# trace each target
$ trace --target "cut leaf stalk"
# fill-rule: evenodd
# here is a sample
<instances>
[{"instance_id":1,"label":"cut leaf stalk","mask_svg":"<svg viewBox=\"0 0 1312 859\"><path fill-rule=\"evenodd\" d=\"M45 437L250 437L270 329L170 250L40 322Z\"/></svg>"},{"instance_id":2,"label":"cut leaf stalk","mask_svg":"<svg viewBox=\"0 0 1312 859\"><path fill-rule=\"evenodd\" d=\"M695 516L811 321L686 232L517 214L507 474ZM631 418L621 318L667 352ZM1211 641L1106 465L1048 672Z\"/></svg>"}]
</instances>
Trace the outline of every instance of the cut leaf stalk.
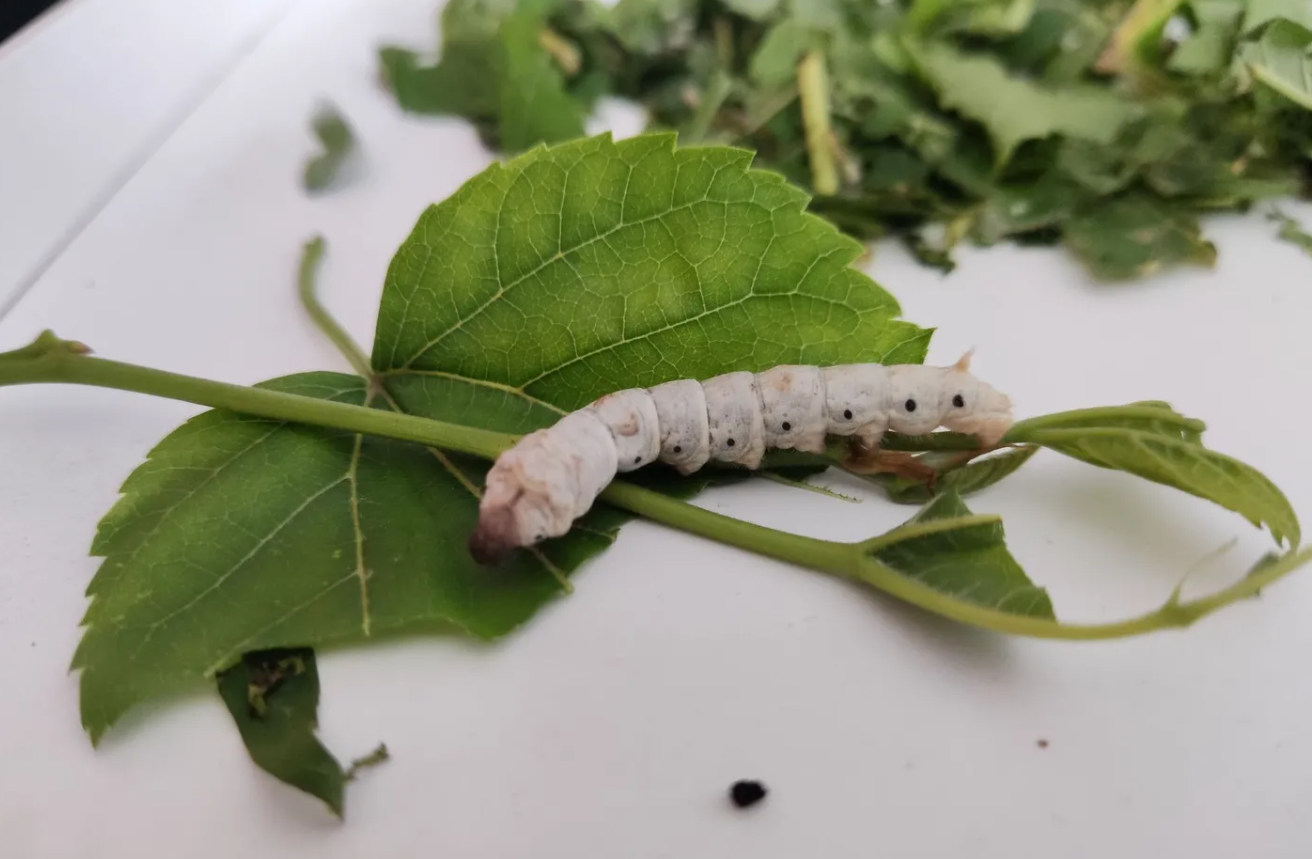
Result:
<instances>
[{"instance_id":1,"label":"cut leaf stalk","mask_svg":"<svg viewBox=\"0 0 1312 859\"><path fill-rule=\"evenodd\" d=\"M832 195L837 193L839 188L839 178L834 156L833 130L830 122L829 85L823 52L817 49L806 52L798 65L798 90L801 106L814 192L818 195Z\"/></svg>"}]
</instances>

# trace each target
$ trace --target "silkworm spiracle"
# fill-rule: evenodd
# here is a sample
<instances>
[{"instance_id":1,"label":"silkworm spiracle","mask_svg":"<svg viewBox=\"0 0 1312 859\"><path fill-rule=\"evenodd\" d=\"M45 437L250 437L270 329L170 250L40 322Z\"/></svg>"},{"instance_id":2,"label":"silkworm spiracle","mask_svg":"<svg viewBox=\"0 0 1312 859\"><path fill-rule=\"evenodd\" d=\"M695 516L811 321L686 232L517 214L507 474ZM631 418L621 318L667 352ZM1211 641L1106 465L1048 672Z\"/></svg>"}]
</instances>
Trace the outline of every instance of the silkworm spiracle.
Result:
<instances>
[{"instance_id":1,"label":"silkworm spiracle","mask_svg":"<svg viewBox=\"0 0 1312 859\"><path fill-rule=\"evenodd\" d=\"M970 353L951 366L853 364L825 367L782 365L757 373L731 372L702 381L686 379L613 392L564 417L553 426L526 435L498 458L488 473L477 526L468 543L472 556L481 563L492 563L510 550L566 534L575 520L587 513L598 495L615 476L660 460L687 476L712 460L758 468L767 449L794 449L821 454L828 436L854 437L873 450L887 430L909 434L926 434L940 427L976 435L985 447L996 443L1013 423L1009 398L969 373Z\"/></svg>"}]
</instances>

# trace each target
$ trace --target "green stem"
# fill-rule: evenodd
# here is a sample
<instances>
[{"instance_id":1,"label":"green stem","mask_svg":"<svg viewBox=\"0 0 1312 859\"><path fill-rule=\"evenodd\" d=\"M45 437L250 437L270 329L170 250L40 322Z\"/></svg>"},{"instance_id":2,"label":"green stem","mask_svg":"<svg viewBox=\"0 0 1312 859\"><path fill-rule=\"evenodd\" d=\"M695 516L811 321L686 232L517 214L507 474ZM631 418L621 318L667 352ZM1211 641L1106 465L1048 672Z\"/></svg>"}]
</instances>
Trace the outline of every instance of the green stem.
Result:
<instances>
[{"instance_id":1,"label":"green stem","mask_svg":"<svg viewBox=\"0 0 1312 859\"><path fill-rule=\"evenodd\" d=\"M798 88L807 147L811 166L813 191L818 195L827 196L837 193L839 186L831 139L832 131L829 112L829 93L824 54L817 49L808 52L798 64Z\"/></svg>"},{"instance_id":2,"label":"green stem","mask_svg":"<svg viewBox=\"0 0 1312 859\"><path fill-rule=\"evenodd\" d=\"M322 237L316 236L305 244L298 274L298 293L304 306L314 322L350 363L357 374L371 381L374 375L369 359L353 339L327 311L318 300L316 293L316 270L324 254L325 244Z\"/></svg>"},{"instance_id":3,"label":"green stem","mask_svg":"<svg viewBox=\"0 0 1312 859\"><path fill-rule=\"evenodd\" d=\"M926 610L964 624L1015 636L1072 641L1106 640L1131 637L1169 629L1187 627L1206 616L1234 603L1256 596L1260 591L1312 559L1312 547L1296 553L1289 553L1257 574L1247 577L1215 594L1188 602L1180 602L1174 596L1157 610L1125 620L1101 624L1073 624L1003 612L954 599L871 559L858 572L857 578L876 589Z\"/></svg>"},{"instance_id":4,"label":"green stem","mask_svg":"<svg viewBox=\"0 0 1312 859\"><path fill-rule=\"evenodd\" d=\"M0 386L41 383L63 383L95 386L135 392L263 417L410 441L491 459L514 443L517 437L497 432L262 388L229 384L88 356L85 346L60 339L47 330L29 347L0 355Z\"/></svg>"},{"instance_id":5,"label":"green stem","mask_svg":"<svg viewBox=\"0 0 1312 859\"><path fill-rule=\"evenodd\" d=\"M880 562L874 555L898 542L996 522L994 516L976 516L917 523L861 543L843 543L804 537L733 519L622 481L614 481L600 495L603 500L648 519L760 555L861 582L928 611L973 626L1009 634L1043 638L1085 640L1119 638L1189 624L1229 604L1250 597L1312 558L1312 547L1285 556L1215 595L1186 603L1173 599L1156 611L1124 621L1107 624L1073 625L1007 613L968 603L928 587ZM382 410L333 402L256 387L237 386L88 356L83 344L62 340L47 330L31 345L0 355L0 386L42 383L80 384L137 392L264 417L398 439L491 459L515 442L514 436Z\"/></svg>"},{"instance_id":6,"label":"green stem","mask_svg":"<svg viewBox=\"0 0 1312 859\"><path fill-rule=\"evenodd\" d=\"M896 544L941 533L985 525L993 525L1001 523L1001 517L994 514L975 514L975 515L933 520L901 526L885 534L866 540L859 544L864 553L874 554Z\"/></svg>"},{"instance_id":7,"label":"green stem","mask_svg":"<svg viewBox=\"0 0 1312 859\"><path fill-rule=\"evenodd\" d=\"M918 523L860 543L845 543L804 537L737 520L622 482L614 482L599 496L607 502L654 521L774 559L861 582L919 608L964 624L1009 635L1056 640L1110 640L1187 626L1228 605L1250 597L1312 559L1312 548L1283 556L1268 567L1215 594L1190 602L1180 602L1174 597L1158 609L1130 619L1102 624L1073 624L1004 612L956 599L904 575L876 559L873 555L899 542L997 522L998 516L972 516Z\"/></svg>"},{"instance_id":8,"label":"green stem","mask_svg":"<svg viewBox=\"0 0 1312 859\"><path fill-rule=\"evenodd\" d=\"M820 571L851 576L860 561L860 553L856 544L840 543L801 536L734 519L634 485L617 481L612 483L601 493L600 498L633 513L685 531L752 552Z\"/></svg>"}]
</instances>

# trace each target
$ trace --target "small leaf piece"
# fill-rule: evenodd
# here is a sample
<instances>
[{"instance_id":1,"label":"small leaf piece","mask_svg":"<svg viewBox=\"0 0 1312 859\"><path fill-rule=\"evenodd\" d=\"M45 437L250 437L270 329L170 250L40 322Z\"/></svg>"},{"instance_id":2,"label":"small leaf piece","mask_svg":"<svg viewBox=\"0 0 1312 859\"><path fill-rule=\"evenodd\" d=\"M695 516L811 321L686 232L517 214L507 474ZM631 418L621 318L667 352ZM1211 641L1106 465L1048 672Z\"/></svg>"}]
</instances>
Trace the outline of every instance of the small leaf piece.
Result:
<instances>
[{"instance_id":1,"label":"small leaf piece","mask_svg":"<svg viewBox=\"0 0 1312 859\"><path fill-rule=\"evenodd\" d=\"M752 56L748 72L755 82L765 87L779 87L790 83L796 79L798 62L806 51L815 45L816 37L812 32L790 17L777 23L768 30Z\"/></svg>"},{"instance_id":2,"label":"small leaf piece","mask_svg":"<svg viewBox=\"0 0 1312 859\"><path fill-rule=\"evenodd\" d=\"M1229 62L1233 53L1234 41L1238 33L1240 19L1244 11L1242 5L1228 0L1194 0L1190 4L1198 21L1198 27L1192 35L1178 46L1169 59L1167 66L1170 70L1186 74L1199 75L1213 74L1222 70Z\"/></svg>"},{"instance_id":3,"label":"small leaf piece","mask_svg":"<svg viewBox=\"0 0 1312 859\"><path fill-rule=\"evenodd\" d=\"M457 43L444 46L441 62L424 66L415 52L396 46L385 46L379 50L379 59L385 79L400 107L407 112L422 114L462 116L479 125L495 121L498 102L492 50L489 45L466 45Z\"/></svg>"},{"instance_id":4,"label":"small leaf piece","mask_svg":"<svg viewBox=\"0 0 1312 859\"><path fill-rule=\"evenodd\" d=\"M521 3L520 8L501 25L497 55L500 135L499 148L508 154L517 154L539 144L550 144L582 136L584 132L583 116L578 105L566 91L562 71L539 39L545 23L537 2Z\"/></svg>"},{"instance_id":5,"label":"small leaf piece","mask_svg":"<svg viewBox=\"0 0 1312 859\"><path fill-rule=\"evenodd\" d=\"M1312 236L1302 228L1298 221L1277 210L1272 210L1268 216L1268 220L1274 221L1280 224L1278 235L1280 239L1295 245L1308 254L1312 256Z\"/></svg>"},{"instance_id":6,"label":"small leaf piece","mask_svg":"<svg viewBox=\"0 0 1312 859\"><path fill-rule=\"evenodd\" d=\"M454 0L442 10L443 38L440 62L423 66L415 52L389 45L378 52L385 78L403 110L419 113L463 116L475 124L484 142L512 155L541 143L552 143L584 134L582 107L567 93L560 65L544 43L546 1L542 0Z\"/></svg>"},{"instance_id":7,"label":"small leaf piece","mask_svg":"<svg viewBox=\"0 0 1312 859\"><path fill-rule=\"evenodd\" d=\"M1072 218L1065 226L1066 243L1087 265L1096 278L1108 280L1124 280L1149 274L1171 265L1188 263L1211 267L1216 261L1216 246L1203 238L1196 217L1184 208L1176 207L1146 196L1131 196L1109 200Z\"/></svg>"},{"instance_id":8,"label":"small leaf piece","mask_svg":"<svg viewBox=\"0 0 1312 859\"><path fill-rule=\"evenodd\" d=\"M1096 62L1095 69L1102 73L1125 73L1145 64L1159 44L1161 34L1168 20L1183 0L1136 0L1126 16L1112 34L1111 38Z\"/></svg>"},{"instance_id":9,"label":"small leaf piece","mask_svg":"<svg viewBox=\"0 0 1312 859\"><path fill-rule=\"evenodd\" d=\"M905 40L906 47L919 72L938 93L942 105L982 123L995 143L997 164L1004 164L1022 142L1058 134L1106 144L1114 140L1123 125L1139 114L1139 108L1106 89L1074 85L1057 88L1045 88L1009 74L1001 63L986 56L965 54L943 44Z\"/></svg>"},{"instance_id":10,"label":"small leaf piece","mask_svg":"<svg viewBox=\"0 0 1312 859\"><path fill-rule=\"evenodd\" d=\"M759 21L767 19L776 11L782 0L724 0L724 5L734 12L751 19Z\"/></svg>"},{"instance_id":11,"label":"small leaf piece","mask_svg":"<svg viewBox=\"0 0 1312 859\"><path fill-rule=\"evenodd\" d=\"M1242 0L1240 5L1244 6L1244 16L1242 28L1243 34L1250 35L1267 23L1281 19L1312 28L1312 8L1303 0Z\"/></svg>"},{"instance_id":12,"label":"small leaf piece","mask_svg":"<svg viewBox=\"0 0 1312 859\"><path fill-rule=\"evenodd\" d=\"M1239 55L1254 77L1269 88L1303 109L1312 110L1312 59L1307 51L1312 42L1312 29L1285 19L1278 19L1270 22L1257 41L1246 44L1240 49Z\"/></svg>"},{"instance_id":13,"label":"small leaf piece","mask_svg":"<svg viewBox=\"0 0 1312 859\"><path fill-rule=\"evenodd\" d=\"M1045 589L1035 586L1007 549L1002 523L994 518L972 518L972 513L955 492L946 492L936 498L903 525L869 543L874 559L903 575L958 600L1003 612L1047 619L1055 619L1052 603ZM954 520L962 520L958 527L951 527Z\"/></svg>"},{"instance_id":14,"label":"small leaf piece","mask_svg":"<svg viewBox=\"0 0 1312 859\"><path fill-rule=\"evenodd\" d=\"M332 105L323 105L316 112L312 120L312 128L325 150L309 160L304 169L304 185L307 190L318 191L327 187L338 174L355 149L355 139L351 126L340 112Z\"/></svg>"},{"instance_id":15,"label":"small leaf piece","mask_svg":"<svg viewBox=\"0 0 1312 859\"><path fill-rule=\"evenodd\" d=\"M338 818L344 816L344 793L346 774L338 762L316 737L317 711L320 690L314 651L306 648L265 651L245 654L237 665L216 675L218 690L239 731L250 757L259 767L280 780L321 799Z\"/></svg>"}]
</instances>

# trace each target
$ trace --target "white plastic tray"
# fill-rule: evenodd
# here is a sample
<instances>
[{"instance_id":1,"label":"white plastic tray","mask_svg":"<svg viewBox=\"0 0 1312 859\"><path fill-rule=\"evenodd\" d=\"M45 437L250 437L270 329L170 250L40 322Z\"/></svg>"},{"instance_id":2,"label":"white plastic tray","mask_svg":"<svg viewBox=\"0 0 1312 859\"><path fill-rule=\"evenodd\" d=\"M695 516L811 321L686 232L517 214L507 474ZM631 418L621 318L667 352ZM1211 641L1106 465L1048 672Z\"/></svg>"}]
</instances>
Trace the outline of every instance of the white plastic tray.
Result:
<instances>
[{"instance_id":1,"label":"white plastic tray","mask_svg":"<svg viewBox=\"0 0 1312 859\"><path fill-rule=\"evenodd\" d=\"M350 758L385 740L394 758L348 787L346 823L253 766L216 694L202 694L135 713L93 750L79 725L76 676L67 672L96 561L86 555L96 523L148 449L197 408L124 393L61 387L0 389L0 854L25 859L146 856L228 857L804 857L1162 857L1283 859L1312 854L1312 674L1312 575L1305 571L1191 629L1113 643L1068 644L1003 638L957 627L821 576L638 521L576 577L577 588L497 647L421 639L322 655L322 737L333 752ZM448 196L492 159L462 121L406 119L374 84L374 46L383 39L430 44L434 0L338 0L298 5L155 152L0 323L0 349L22 345L47 326L110 357L244 384L308 369L346 369L298 310L292 284L301 242L317 233L328 239L321 294L357 338L369 344L386 264L424 206ZM869 271L902 301L907 319L938 329L929 361L943 363L977 345L976 371L1011 394L1022 415L1157 397L1209 422L1208 445L1256 465L1283 487L1302 516L1312 515L1312 452L1302 430L1312 419L1307 373L1312 364L1312 262L1255 216L1210 222L1221 253L1216 271L1178 271L1125 287L1095 287L1064 254L1006 247L963 254L960 270L945 280L882 245ZM1271 545L1239 517L1164 488L1042 453L1018 475L970 503L1005 516L1011 548L1067 620L1113 619L1156 607L1199 558L1237 535L1238 546L1191 581L1190 592L1219 587ZM845 540L877 534L912 514L870 495L859 506L762 482L704 493L697 503L760 523ZM298 188L311 109L322 96L337 102L361 133L367 165L357 182L313 200ZM724 792L742 777L763 779L772 794L746 815L731 809ZM68 142L57 127L41 132L51 148ZM142 55L166 34L137 34ZM9 84L0 62L0 109Z\"/></svg>"}]
</instances>

